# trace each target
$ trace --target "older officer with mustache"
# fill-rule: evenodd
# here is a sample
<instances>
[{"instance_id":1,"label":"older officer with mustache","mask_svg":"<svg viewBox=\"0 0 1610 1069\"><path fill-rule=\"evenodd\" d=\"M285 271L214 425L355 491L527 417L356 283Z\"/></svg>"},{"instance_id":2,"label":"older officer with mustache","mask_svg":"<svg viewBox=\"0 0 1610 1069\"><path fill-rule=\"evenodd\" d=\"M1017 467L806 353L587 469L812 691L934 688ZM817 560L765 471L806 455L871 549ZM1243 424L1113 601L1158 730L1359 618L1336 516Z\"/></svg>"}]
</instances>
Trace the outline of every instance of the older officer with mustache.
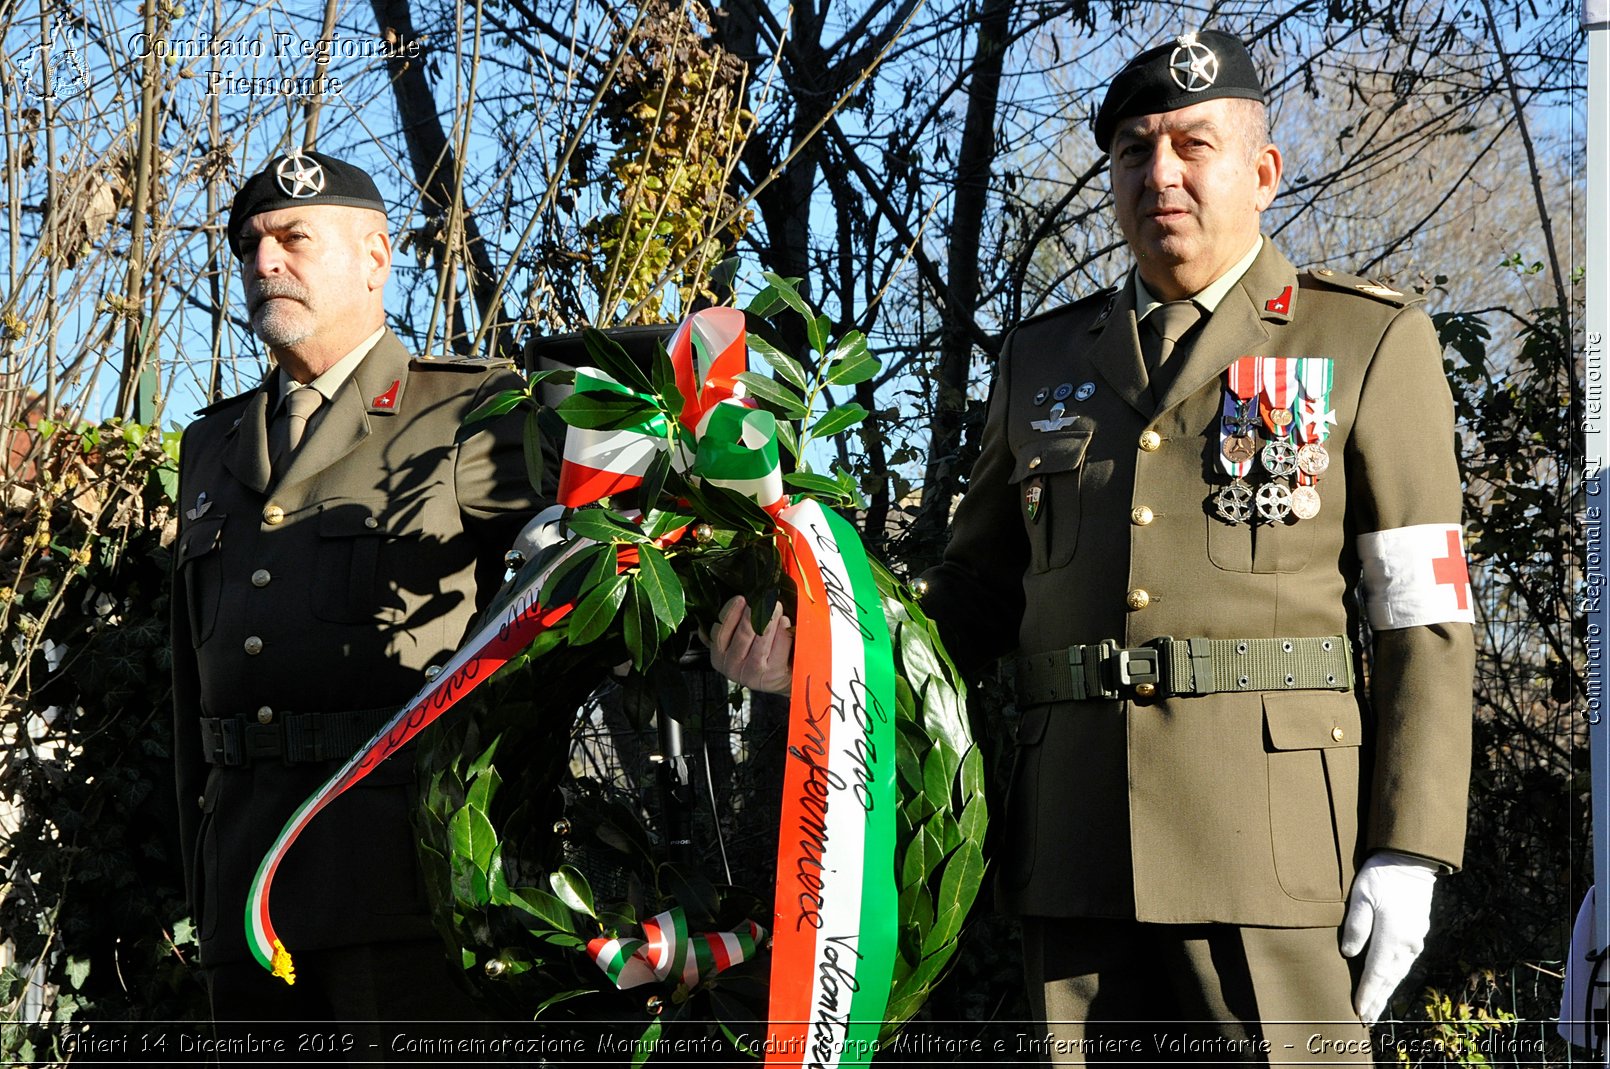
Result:
<instances>
[{"instance_id":1,"label":"older officer with mustache","mask_svg":"<svg viewBox=\"0 0 1610 1069\"><path fill-rule=\"evenodd\" d=\"M369 174L327 154L307 152L277 157L244 184L234 200L228 225L253 327L276 364L259 386L203 409L183 438L173 624L176 766L188 889L216 1019L335 1021L356 1037L347 1054L371 1060L386 1054L377 1021L474 1019L479 1016L430 920L409 816L414 792L412 761L396 757L327 807L281 866L275 885L276 919L297 956L297 982L288 987L251 960L241 925L248 889L258 864L289 815L421 685L426 667L444 661L502 579L504 552L541 503L527 481L519 421L500 418L480 433L466 434L462 419L489 396L522 380L493 362L413 360L385 325L383 293L392 263L384 202Z\"/></svg>"}]
</instances>

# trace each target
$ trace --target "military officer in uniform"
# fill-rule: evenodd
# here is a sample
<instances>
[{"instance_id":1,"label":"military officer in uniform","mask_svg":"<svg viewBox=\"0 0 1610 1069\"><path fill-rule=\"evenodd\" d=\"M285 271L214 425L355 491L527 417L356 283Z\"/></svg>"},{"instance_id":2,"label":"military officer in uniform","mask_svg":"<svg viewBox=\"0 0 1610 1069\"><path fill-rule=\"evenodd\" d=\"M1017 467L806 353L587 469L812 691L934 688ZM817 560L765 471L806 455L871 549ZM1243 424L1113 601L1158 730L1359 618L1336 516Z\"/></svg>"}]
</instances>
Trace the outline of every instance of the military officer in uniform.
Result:
<instances>
[{"instance_id":1,"label":"military officer in uniform","mask_svg":"<svg viewBox=\"0 0 1610 1069\"><path fill-rule=\"evenodd\" d=\"M1261 81L1242 41L1211 31L1184 34L1137 56L1116 75L1095 118L1095 140L1110 156L1115 212L1135 264L1119 286L1019 324L1000 357L983 442L942 563L926 575L923 602L964 668L1015 652L1019 723L1003 848L994 859L1000 901L1023 917L1029 999L1057 1036L1040 1048L1060 1063L1117 1058L1370 1062L1368 1032L1424 943L1434 878L1461 863L1469 766L1473 638L1450 396L1433 327L1414 297L1328 268L1299 273L1260 232L1259 219L1278 189L1282 156L1268 138ZM755 636L744 612L726 612L714 638L716 664L741 681L783 690L790 644L784 619ZM1374 643L1368 682L1352 640L1366 622Z\"/></svg>"},{"instance_id":2,"label":"military officer in uniform","mask_svg":"<svg viewBox=\"0 0 1610 1069\"><path fill-rule=\"evenodd\" d=\"M205 408L183 436L173 618L177 779L190 899L216 1019L363 1022L477 1017L430 922L410 819L413 770L407 754L393 757L314 819L285 860L275 879L275 919L296 960L296 984L289 987L251 960L243 934L244 903L256 868L290 814L423 684L426 667L444 662L502 578L504 552L540 504L527 479L518 420L496 419L481 430L461 426L467 413L520 378L490 362L412 360L385 324L383 291L392 263L384 204L369 174L329 155L307 152L277 158L239 189L227 225L253 327L277 364L260 386ZM384 1056L366 1046L360 1026L357 1056Z\"/></svg>"}]
</instances>

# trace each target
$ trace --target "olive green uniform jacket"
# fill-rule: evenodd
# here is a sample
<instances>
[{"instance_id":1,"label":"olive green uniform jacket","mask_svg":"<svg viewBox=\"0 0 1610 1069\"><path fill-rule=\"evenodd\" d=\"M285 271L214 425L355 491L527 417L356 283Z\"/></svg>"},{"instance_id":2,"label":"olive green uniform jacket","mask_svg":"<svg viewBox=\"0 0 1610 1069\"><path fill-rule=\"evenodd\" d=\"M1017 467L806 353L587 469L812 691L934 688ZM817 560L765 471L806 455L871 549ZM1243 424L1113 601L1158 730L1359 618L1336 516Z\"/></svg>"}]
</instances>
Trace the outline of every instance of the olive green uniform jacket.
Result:
<instances>
[{"instance_id":1,"label":"olive green uniform jacket","mask_svg":"<svg viewBox=\"0 0 1610 1069\"><path fill-rule=\"evenodd\" d=\"M282 479L270 477L267 431L274 391L270 383L207 408L183 436L173 626L176 767L186 878L204 966L246 958L243 919L247 889L259 863L290 814L339 767L340 759L288 764L274 756L239 767L213 767L204 762L198 720L206 716L282 725L287 714L397 709L421 688L425 667L443 662L462 640L474 613L502 581L504 552L540 503L526 476L519 419L504 417L466 432L463 418L495 391L522 384L518 376L485 363L413 361L389 330L357 367L308 434ZM432 935L410 820L413 767L406 754L388 761L322 811L292 848L276 875L273 899L276 927L292 952Z\"/></svg>"},{"instance_id":2,"label":"olive green uniform jacket","mask_svg":"<svg viewBox=\"0 0 1610 1069\"><path fill-rule=\"evenodd\" d=\"M925 603L965 668L1012 650L1028 654L1110 639L1130 648L1157 637L1267 638L1358 634L1359 535L1424 524L1458 524L1461 504L1449 392L1432 323L1408 298L1329 271L1300 275L1267 241L1253 265L1205 322L1160 399L1147 390L1130 284L1031 319L1011 332L1000 361L982 445L942 564L930 572ZM1002 903L1023 914L1294 927L1337 925L1356 865L1376 848L1402 851L1458 867L1462 854L1470 751L1472 626L1452 622L1377 631L1369 692L1307 690L1035 705L1022 710L1002 847L994 860ZM1231 526L1215 516L1210 497L1230 480L1218 465L1218 427L1227 366L1242 355L1332 358L1330 468L1320 481L1321 513L1296 523ZM1069 427L1048 433L1031 427L1050 407L1036 395L1067 383ZM1038 475L1042 493L1037 518L1030 515L1025 486Z\"/></svg>"}]
</instances>

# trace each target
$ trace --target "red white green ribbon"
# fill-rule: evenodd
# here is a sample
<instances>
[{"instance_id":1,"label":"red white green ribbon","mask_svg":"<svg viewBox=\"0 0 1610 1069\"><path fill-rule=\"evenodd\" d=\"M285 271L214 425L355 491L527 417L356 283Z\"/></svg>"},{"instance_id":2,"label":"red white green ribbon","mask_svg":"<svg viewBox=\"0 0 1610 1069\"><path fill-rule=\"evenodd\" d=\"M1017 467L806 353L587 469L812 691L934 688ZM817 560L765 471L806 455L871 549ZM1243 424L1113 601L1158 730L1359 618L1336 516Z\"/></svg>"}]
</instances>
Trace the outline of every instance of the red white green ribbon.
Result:
<instances>
[{"instance_id":1,"label":"red white green ribbon","mask_svg":"<svg viewBox=\"0 0 1610 1069\"><path fill-rule=\"evenodd\" d=\"M862 542L854 527L813 500L804 500L782 511L778 528L787 540L787 562L799 592L791 708L776 879L767 1065L838 1066L870 1062L885 1013L897 941L898 904L894 878L895 828L895 677L889 630Z\"/></svg>"},{"instance_id":2,"label":"red white green ribbon","mask_svg":"<svg viewBox=\"0 0 1610 1069\"><path fill-rule=\"evenodd\" d=\"M704 979L752 957L766 934L765 929L748 920L740 931L689 934L683 908L676 906L651 918L642 925L643 937L599 937L588 942L588 952L614 985L622 990L654 982L682 983L691 989Z\"/></svg>"}]
</instances>

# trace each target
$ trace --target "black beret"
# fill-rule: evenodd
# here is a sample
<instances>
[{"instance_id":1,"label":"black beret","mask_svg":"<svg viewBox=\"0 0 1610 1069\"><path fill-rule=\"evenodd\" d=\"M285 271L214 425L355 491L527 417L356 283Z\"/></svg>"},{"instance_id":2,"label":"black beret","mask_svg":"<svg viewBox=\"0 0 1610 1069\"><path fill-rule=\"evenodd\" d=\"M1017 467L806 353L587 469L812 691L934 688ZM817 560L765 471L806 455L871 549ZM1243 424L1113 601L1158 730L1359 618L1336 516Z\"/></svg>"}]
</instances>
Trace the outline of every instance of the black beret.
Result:
<instances>
[{"instance_id":1,"label":"black beret","mask_svg":"<svg viewBox=\"0 0 1610 1069\"><path fill-rule=\"evenodd\" d=\"M228 224L227 235L231 250L238 258L240 230L245 220L256 214L299 205L324 204L375 209L384 214L387 208L372 178L360 168L319 152L307 151L275 157L260 172L248 179L233 199Z\"/></svg>"},{"instance_id":2,"label":"black beret","mask_svg":"<svg viewBox=\"0 0 1610 1069\"><path fill-rule=\"evenodd\" d=\"M1207 30L1179 35L1171 42L1148 50L1135 57L1114 77L1094 120L1094 136L1100 150L1108 152L1119 122L1130 117L1168 112L1216 98L1238 98L1265 101L1265 92L1250 54L1241 39L1219 31Z\"/></svg>"}]
</instances>

